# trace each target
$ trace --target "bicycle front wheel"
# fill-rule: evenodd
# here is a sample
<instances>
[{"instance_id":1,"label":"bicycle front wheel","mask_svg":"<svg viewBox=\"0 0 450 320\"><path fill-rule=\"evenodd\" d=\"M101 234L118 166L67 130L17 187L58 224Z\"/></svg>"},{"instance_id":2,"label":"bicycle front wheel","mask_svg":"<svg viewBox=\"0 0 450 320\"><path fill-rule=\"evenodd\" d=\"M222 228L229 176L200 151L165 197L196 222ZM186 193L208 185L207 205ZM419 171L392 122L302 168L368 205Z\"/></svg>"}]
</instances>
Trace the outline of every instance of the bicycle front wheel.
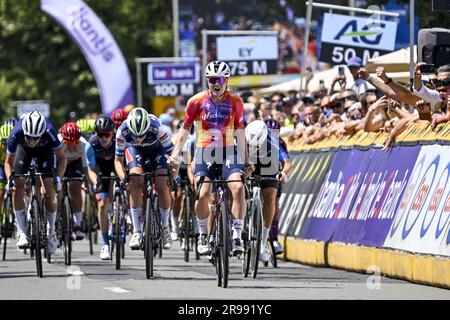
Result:
<instances>
[{"instance_id":1,"label":"bicycle front wheel","mask_svg":"<svg viewBox=\"0 0 450 320\"><path fill-rule=\"evenodd\" d=\"M72 246L71 233L72 229L71 227L72 223L69 200L68 196L64 196L61 212L62 218L62 231L63 247L65 262L66 265L71 266L71 258Z\"/></svg>"},{"instance_id":2,"label":"bicycle front wheel","mask_svg":"<svg viewBox=\"0 0 450 320\"><path fill-rule=\"evenodd\" d=\"M146 268L146 278L149 279L153 277L153 246L152 223L152 208L150 199L147 199L145 214L144 247L145 260Z\"/></svg>"},{"instance_id":3,"label":"bicycle front wheel","mask_svg":"<svg viewBox=\"0 0 450 320\"><path fill-rule=\"evenodd\" d=\"M183 215L184 223L184 260L185 262L189 262L190 241L190 232L191 228L190 221L190 199L188 194L186 193L184 201Z\"/></svg>"},{"instance_id":4,"label":"bicycle front wheel","mask_svg":"<svg viewBox=\"0 0 450 320\"><path fill-rule=\"evenodd\" d=\"M41 244L42 246L41 239L41 225L39 208L37 199L34 196L31 203L31 210L33 211L31 215L32 219L32 233L34 240L34 252L37 272L37 276L41 278L43 277L42 265Z\"/></svg>"},{"instance_id":5,"label":"bicycle front wheel","mask_svg":"<svg viewBox=\"0 0 450 320\"><path fill-rule=\"evenodd\" d=\"M5 202L3 206L3 212L2 219L3 219L1 228L3 243L3 256L2 258L4 262L6 258L7 242L8 237L12 237L12 235L14 228L14 218L12 206L12 199L10 194L8 194L8 195Z\"/></svg>"},{"instance_id":6,"label":"bicycle front wheel","mask_svg":"<svg viewBox=\"0 0 450 320\"><path fill-rule=\"evenodd\" d=\"M122 210L122 204L121 200L119 196L117 196L115 200L115 210L114 214L115 228L115 238L116 262L116 270L119 270L121 265L121 252L122 248L121 241L121 225L122 223L121 218L123 215L121 214Z\"/></svg>"},{"instance_id":7,"label":"bicycle front wheel","mask_svg":"<svg viewBox=\"0 0 450 320\"><path fill-rule=\"evenodd\" d=\"M222 285L225 289L228 285L229 265L230 241L229 228L229 216L228 207L224 204L221 208L221 223L220 227L221 231L221 243L219 247L222 265Z\"/></svg>"}]
</instances>

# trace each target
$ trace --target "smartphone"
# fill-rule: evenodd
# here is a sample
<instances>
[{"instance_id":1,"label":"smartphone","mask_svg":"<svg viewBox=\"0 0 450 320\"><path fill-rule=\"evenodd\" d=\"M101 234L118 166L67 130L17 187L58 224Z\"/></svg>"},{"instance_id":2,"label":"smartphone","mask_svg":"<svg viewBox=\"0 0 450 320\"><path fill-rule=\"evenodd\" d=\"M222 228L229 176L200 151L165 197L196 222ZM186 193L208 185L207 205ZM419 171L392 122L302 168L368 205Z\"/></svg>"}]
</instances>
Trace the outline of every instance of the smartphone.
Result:
<instances>
[{"instance_id":1,"label":"smartphone","mask_svg":"<svg viewBox=\"0 0 450 320\"><path fill-rule=\"evenodd\" d=\"M340 66L338 69L339 75L341 76L345 76L345 71L343 66Z\"/></svg>"},{"instance_id":2,"label":"smartphone","mask_svg":"<svg viewBox=\"0 0 450 320\"><path fill-rule=\"evenodd\" d=\"M425 65L421 65L420 68L421 73L426 73L424 74L431 73L435 73L436 70L434 65L432 64L423 64Z\"/></svg>"},{"instance_id":3,"label":"smartphone","mask_svg":"<svg viewBox=\"0 0 450 320\"><path fill-rule=\"evenodd\" d=\"M324 81L323 80L319 80L319 84L322 85L324 84Z\"/></svg>"}]
</instances>

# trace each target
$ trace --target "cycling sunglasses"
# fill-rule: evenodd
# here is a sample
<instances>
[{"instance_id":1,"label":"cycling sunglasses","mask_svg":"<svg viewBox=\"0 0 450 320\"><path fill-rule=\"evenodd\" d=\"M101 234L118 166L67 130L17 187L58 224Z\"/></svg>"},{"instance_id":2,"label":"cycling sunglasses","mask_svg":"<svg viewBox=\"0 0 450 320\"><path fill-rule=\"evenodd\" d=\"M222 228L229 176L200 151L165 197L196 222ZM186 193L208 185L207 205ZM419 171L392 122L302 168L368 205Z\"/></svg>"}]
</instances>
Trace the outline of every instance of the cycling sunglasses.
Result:
<instances>
[{"instance_id":1,"label":"cycling sunglasses","mask_svg":"<svg viewBox=\"0 0 450 320\"><path fill-rule=\"evenodd\" d=\"M25 135L25 139L28 140L32 140L36 141L40 139L42 137L35 137L27 135Z\"/></svg>"},{"instance_id":2,"label":"cycling sunglasses","mask_svg":"<svg viewBox=\"0 0 450 320\"><path fill-rule=\"evenodd\" d=\"M106 138L112 137L113 133L111 131L109 132L103 132L96 134L99 136L97 137L103 138L107 137Z\"/></svg>"},{"instance_id":3,"label":"cycling sunglasses","mask_svg":"<svg viewBox=\"0 0 450 320\"><path fill-rule=\"evenodd\" d=\"M218 81L222 86L225 83L227 78L223 77L211 77L207 79L210 84L214 84Z\"/></svg>"}]
</instances>

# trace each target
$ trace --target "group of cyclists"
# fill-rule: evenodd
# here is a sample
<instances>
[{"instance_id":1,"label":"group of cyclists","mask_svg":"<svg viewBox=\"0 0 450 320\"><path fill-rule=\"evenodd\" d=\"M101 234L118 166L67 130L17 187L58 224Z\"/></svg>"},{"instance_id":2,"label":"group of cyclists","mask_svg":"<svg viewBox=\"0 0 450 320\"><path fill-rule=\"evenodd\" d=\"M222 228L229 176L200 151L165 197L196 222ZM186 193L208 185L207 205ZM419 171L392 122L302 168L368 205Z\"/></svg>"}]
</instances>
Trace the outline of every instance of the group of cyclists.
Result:
<instances>
[{"instance_id":1,"label":"group of cyclists","mask_svg":"<svg viewBox=\"0 0 450 320\"><path fill-rule=\"evenodd\" d=\"M103 243L99 259L110 260L110 215L112 208L113 181L104 177L116 176L126 187L133 233L128 245L132 249L139 249L142 236L144 177L140 174L154 172L162 229L162 249L170 249L177 236L181 204L181 193L173 193L170 181L188 181L196 191L194 229L198 236L197 250L200 255L211 255L212 229L212 208L214 204L214 185L206 182L215 180L218 171L227 184L231 197L232 231L232 255L241 255L244 251L243 231L247 208L244 177L253 175L273 177L261 184L261 195L263 202L263 225L259 258L263 263L269 260L267 245L269 233L272 228L276 253L282 253L282 248L277 239L279 212L278 201L281 185L287 182L291 167L286 147L279 135L280 124L273 119L259 120L244 124L242 99L228 91L227 84L231 74L229 66L225 62L213 61L206 66L205 72L208 88L192 97L187 103L184 118L180 123L178 132L173 136L156 116L139 107L115 110L111 116L99 115L95 121L82 119L65 123L57 131L50 121L37 111L26 114L19 120L10 119L0 126L0 137L2 142L0 175L0 202L5 191L13 190L13 208L16 220L17 248L28 248L25 203L25 178L13 175L27 173L33 160L41 174L42 192L47 220L47 252L54 254L58 246L55 227L63 178L85 178L85 182L78 180L70 180L67 191L71 202L73 215L73 241L85 238L82 228L83 197L87 191L95 194L98 223ZM82 188L83 183L90 187Z\"/></svg>"}]
</instances>

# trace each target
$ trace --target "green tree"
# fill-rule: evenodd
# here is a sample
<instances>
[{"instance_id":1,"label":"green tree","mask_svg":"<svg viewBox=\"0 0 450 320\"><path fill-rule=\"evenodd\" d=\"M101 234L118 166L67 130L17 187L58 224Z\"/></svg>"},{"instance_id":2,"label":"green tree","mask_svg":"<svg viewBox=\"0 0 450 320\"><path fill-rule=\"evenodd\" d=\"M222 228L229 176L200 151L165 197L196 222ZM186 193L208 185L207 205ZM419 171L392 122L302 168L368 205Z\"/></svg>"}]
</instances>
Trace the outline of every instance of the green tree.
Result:
<instances>
[{"instance_id":1,"label":"green tree","mask_svg":"<svg viewBox=\"0 0 450 320\"><path fill-rule=\"evenodd\" d=\"M15 110L9 110L10 101L18 100L47 99L51 105L53 121L58 125L67 118L70 111L76 111L80 115L92 112L101 112L99 93L94 77L82 53L67 33L53 20L41 11L37 0L0 0L0 119L10 115L15 115ZM173 55L171 24L171 2L155 0L138 1L134 0L84 0L93 9L110 31L121 49L127 62L133 82L135 78L135 58L139 56L169 56Z\"/></svg>"}]
</instances>

